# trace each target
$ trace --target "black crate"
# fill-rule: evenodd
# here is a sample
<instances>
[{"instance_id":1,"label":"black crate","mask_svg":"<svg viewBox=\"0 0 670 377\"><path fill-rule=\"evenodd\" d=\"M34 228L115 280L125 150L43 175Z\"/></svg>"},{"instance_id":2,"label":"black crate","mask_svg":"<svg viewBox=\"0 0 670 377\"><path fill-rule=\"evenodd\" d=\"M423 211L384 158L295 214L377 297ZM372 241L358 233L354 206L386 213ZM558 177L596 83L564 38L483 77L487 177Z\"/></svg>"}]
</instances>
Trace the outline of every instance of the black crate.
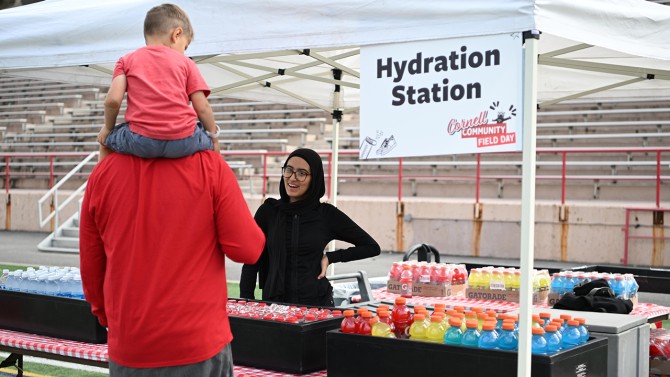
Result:
<instances>
[{"instance_id":1,"label":"black crate","mask_svg":"<svg viewBox=\"0 0 670 377\"><path fill-rule=\"evenodd\" d=\"M83 300L10 291L0 290L0 328L70 340L99 344L107 342L107 330L100 325L96 317L92 314L90 304Z\"/></svg>"},{"instance_id":2,"label":"black crate","mask_svg":"<svg viewBox=\"0 0 670 377\"><path fill-rule=\"evenodd\" d=\"M358 377L429 376L433 375L476 376L517 377L517 352L474 348L400 339L385 338L343 333L337 330L327 332L328 356L328 377ZM607 340L603 338L593 337L586 343L578 347L548 355L532 355L531 376L536 377L583 376L595 377L607 376Z\"/></svg>"},{"instance_id":3,"label":"black crate","mask_svg":"<svg viewBox=\"0 0 670 377\"><path fill-rule=\"evenodd\" d=\"M229 316L233 336L232 351L235 364L296 374L303 374L326 369L326 332L335 329L339 329L343 317L339 317L311 322L294 324L242 317Z\"/></svg>"}]
</instances>

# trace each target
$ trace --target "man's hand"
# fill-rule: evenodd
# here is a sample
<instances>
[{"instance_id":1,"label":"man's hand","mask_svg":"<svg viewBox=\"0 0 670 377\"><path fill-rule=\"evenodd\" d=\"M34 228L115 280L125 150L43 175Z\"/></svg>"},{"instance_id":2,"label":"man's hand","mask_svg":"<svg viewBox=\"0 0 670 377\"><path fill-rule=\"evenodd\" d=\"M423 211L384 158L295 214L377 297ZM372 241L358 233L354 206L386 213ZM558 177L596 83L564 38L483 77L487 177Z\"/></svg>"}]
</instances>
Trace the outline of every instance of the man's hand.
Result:
<instances>
[{"instance_id":1,"label":"man's hand","mask_svg":"<svg viewBox=\"0 0 670 377\"><path fill-rule=\"evenodd\" d=\"M97 140L99 144L105 146L105 141L110 132L110 130L105 127L103 127L99 133L97 137Z\"/></svg>"},{"instance_id":2,"label":"man's hand","mask_svg":"<svg viewBox=\"0 0 670 377\"><path fill-rule=\"evenodd\" d=\"M318 275L317 279L321 279L325 277L326 276L327 268L329 264L329 262L328 257L324 254L321 260L321 273Z\"/></svg>"}]
</instances>

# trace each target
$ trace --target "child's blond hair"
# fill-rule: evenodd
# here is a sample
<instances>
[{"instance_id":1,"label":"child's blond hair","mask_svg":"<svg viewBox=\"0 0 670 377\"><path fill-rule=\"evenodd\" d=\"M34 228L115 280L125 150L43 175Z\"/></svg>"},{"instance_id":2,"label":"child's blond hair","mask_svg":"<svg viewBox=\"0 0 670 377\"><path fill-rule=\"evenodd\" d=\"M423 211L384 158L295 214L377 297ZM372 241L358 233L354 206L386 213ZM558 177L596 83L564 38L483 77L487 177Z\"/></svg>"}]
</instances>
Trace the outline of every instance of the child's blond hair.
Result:
<instances>
[{"instance_id":1,"label":"child's blond hair","mask_svg":"<svg viewBox=\"0 0 670 377\"><path fill-rule=\"evenodd\" d=\"M194 36L194 34L192 26L188 16L179 6L172 4L164 4L154 7L147 12L144 23L144 35L146 39L149 36L156 36L166 34L178 27L182 28L186 37L191 41Z\"/></svg>"}]
</instances>

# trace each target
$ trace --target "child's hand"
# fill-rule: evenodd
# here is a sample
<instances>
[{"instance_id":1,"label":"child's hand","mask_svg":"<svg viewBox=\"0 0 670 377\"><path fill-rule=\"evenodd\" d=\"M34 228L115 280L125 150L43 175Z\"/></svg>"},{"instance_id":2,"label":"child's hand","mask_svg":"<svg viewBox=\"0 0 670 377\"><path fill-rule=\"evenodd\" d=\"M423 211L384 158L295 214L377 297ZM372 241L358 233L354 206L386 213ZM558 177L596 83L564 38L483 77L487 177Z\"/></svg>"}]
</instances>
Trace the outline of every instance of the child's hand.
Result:
<instances>
[{"instance_id":1,"label":"child's hand","mask_svg":"<svg viewBox=\"0 0 670 377\"><path fill-rule=\"evenodd\" d=\"M103 127L99 133L97 137L97 140L99 144L104 146L105 145L105 141L110 132L106 127Z\"/></svg>"}]
</instances>

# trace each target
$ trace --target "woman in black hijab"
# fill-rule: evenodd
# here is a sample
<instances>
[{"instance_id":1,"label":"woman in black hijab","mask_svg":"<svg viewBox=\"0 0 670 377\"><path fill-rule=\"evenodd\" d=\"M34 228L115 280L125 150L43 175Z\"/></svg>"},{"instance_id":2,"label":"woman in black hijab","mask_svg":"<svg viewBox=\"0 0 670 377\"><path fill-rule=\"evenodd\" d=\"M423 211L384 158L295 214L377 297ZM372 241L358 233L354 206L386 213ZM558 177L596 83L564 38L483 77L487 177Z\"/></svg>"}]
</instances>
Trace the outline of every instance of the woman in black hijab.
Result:
<instances>
[{"instance_id":1,"label":"woman in black hijab","mask_svg":"<svg viewBox=\"0 0 670 377\"><path fill-rule=\"evenodd\" d=\"M325 184L323 166L321 158L314 150L302 148L292 152L284 164L279 188L280 200L269 198L258 209L255 215L255 220L266 236L266 246L257 264L243 266L240 281L240 297L253 300L257 275L262 293L262 300L286 303L317 306L333 306L332 286L325 276L327 267L331 263L352 261L379 255L381 249L375 240L339 209L327 203L321 203L320 199L325 193ZM324 253L326 245L334 239L347 242L355 246Z\"/></svg>"}]
</instances>

